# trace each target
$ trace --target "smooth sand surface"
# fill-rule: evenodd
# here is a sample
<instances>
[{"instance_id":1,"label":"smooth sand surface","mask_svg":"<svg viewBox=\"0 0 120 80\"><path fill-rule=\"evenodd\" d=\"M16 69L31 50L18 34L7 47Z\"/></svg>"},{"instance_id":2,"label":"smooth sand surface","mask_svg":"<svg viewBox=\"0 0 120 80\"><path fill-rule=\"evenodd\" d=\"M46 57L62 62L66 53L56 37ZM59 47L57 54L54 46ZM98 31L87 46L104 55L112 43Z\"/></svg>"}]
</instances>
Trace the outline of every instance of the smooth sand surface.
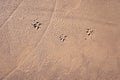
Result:
<instances>
[{"instance_id":1,"label":"smooth sand surface","mask_svg":"<svg viewBox=\"0 0 120 80\"><path fill-rule=\"evenodd\" d=\"M0 80L120 80L120 0L0 0Z\"/></svg>"}]
</instances>

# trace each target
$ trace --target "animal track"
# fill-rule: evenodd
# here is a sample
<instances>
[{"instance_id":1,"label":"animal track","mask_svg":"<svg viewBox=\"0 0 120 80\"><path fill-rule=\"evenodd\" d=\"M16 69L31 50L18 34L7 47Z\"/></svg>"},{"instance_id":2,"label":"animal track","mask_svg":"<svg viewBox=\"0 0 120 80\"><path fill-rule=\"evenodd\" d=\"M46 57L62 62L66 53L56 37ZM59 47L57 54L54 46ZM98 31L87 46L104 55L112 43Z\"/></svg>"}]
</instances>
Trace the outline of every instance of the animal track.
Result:
<instances>
[{"instance_id":1,"label":"animal track","mask_svg":"<svg viewBox=\"0 0 120 80\"><path fill-rule=\"evenodd\" d=\"M89 37L93 32L93 30L88 28L86 31L86 33Z\"/></svg>"},{"instance_id":2,"label":"animal track","mask_svg":"<svg viewBox=\"0 0 120 80\"><path fill-rule=\"evenodd\" d=\"M87 28L86 31L87 36L91 36L93 34L94 30L89 28ZM85 40L87 39L86 37Z\"/></svg>"},{"instance_id":3,"label":"animal track","mask_svg":"<svg viewBox=\"0 0 120 80\"><path fill-rule=\"evenodd\" d=\"M62 33L59 37L60 41L64 42L66 40L67 36L63 34Z\"/></svg>"},{"instance_id":4,"label":"animal track","mask_svg":"<svg viewBox=\"0 0 120 80\"><path fill-rule=\"evenodd\" d=\"M41 28L40 26L43 24L41 23L36 20L35 19L33 24L32 24L35 29L37 29L37 30Z\"/></svg>"}]
</instances>

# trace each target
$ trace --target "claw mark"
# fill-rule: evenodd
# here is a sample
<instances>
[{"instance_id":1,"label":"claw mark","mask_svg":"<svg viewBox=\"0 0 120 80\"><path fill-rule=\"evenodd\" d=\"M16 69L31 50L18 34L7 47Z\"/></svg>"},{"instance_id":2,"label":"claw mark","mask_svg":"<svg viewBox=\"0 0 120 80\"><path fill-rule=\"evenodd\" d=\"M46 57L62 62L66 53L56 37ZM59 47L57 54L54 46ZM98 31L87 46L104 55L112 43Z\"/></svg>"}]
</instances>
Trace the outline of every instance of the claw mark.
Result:
<instances>
[{"instance_id":1,"label":"claw mark","mask_svg":"<svg viewBox=\"0 0 120 80\"><path fill-rule=\"evenodd\" d=\"M43 24L37 21L35 19L33 24L32 24L34 28L38 29L37 30L41 28L40 26Z\"/></svg>"},{"instance_id":2,"label":"claw mark","mask_svg":"<svg viewBox=\"0 0 120 80\"><path fill-rule=\"evenodd\" d=\"M60 38L60 41L64 42L65 41L67 36L63 34L61 34L59 38Z\"/></svg>"}]
</instances>

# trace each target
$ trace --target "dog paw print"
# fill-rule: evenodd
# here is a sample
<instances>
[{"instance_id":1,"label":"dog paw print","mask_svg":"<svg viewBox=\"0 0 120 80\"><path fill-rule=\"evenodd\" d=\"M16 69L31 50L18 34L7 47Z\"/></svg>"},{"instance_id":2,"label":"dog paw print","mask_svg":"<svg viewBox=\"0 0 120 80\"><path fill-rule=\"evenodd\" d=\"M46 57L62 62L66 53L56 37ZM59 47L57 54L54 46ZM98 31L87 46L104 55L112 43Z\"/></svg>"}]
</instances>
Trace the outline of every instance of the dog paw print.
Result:
<instances>
[{"instance_id":1,"label":"dog paw print","mask_svg":"<svg viewBox=\"0 0 120 80\"><path fill-rule=\"evenodd\" d=\"M61 34L59 37L60 41L64 42L66 40L67 36L68 35Z\"/></svg>"},{"instance_id":2,"label":"dog paw print","mask_svg":"<svg viewBox=\"0 0 120 80\"><path fill-rule=\"evenodd\" d=\"M93 32L93 30L88 28L87 30L86 28L86 33L89 37Z\"/></svg>"},{"instance_id":3,"label":"dog paw print","mask_svg":"<svg viewBox=\"0 0 120 80\"><path fill-rule=\"evenodd\" d=\"M92 35L94 31L93 29L87 28L86 31L87 37ZM87 39L86 37L85 40Z\"/></svg>"},{"instance_id":4,"label":"dog paw print","mask_svg":"<svg viewBox=\"0 0 120 80\"><path fill-rule=\"evenodd\" d=\"M41 28L42 23L38 22L40 21L34 20L34 22L32 24L34 28L38 30L39 29Z\"/></svg>"}]
</instances>

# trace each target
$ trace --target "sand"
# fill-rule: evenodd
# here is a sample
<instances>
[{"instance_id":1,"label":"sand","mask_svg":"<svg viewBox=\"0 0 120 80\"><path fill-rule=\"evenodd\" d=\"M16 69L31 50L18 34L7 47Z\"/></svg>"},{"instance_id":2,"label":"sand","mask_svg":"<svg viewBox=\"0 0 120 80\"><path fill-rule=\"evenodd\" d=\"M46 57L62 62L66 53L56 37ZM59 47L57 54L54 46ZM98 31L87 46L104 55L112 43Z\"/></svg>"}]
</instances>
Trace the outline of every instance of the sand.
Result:
<instances>
[{"instance_id":1,"label":"sand","mask_svg":"<svg viewBox=\"0 0 120 80\"><path fill-rule=\"evenodd\" d=\"M120 0L0 0L0 80L120 80L120 23Z\"/></svg>"}]
</instances>

